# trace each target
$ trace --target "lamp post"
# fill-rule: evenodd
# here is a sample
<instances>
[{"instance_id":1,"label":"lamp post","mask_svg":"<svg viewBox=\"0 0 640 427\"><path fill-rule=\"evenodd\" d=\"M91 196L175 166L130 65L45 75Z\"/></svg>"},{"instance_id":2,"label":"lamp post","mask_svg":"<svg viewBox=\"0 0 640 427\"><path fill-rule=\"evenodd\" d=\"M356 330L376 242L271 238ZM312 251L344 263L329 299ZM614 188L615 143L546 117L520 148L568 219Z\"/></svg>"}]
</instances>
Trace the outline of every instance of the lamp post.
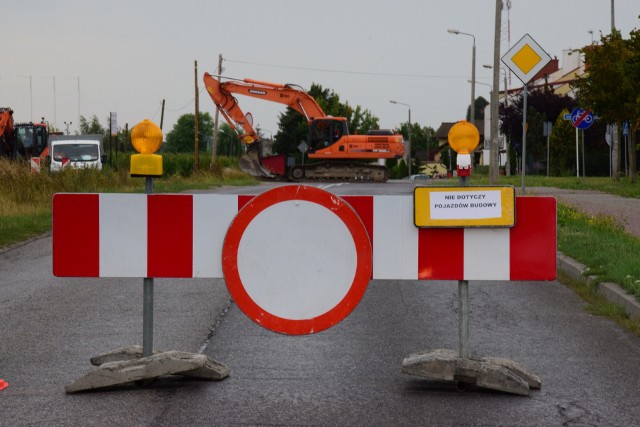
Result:
<instances>
[{"instance_id":1,"label":"lamp post","mask_svg":"<svg viewBox=\"0 0 640 427\"><path fill-rule=\"evenodd\" d=\"M273 137L273 132L269 130L260 127L259 123L256 129L258 137L260 140L262 144L262 149L265 153L269 155L272 153ZM270 135L270 136L269 140L268 138L269 144L266 143L267 139L266 140L266 135L263 139L263 133L267 131Z\"/></svg>"},{"instance_id":2,"label":"lamp post","mask_svg":"<svg viewBox=\"0 0 640 427\"><path fill-rule=\"evenodd\" d=\"M53 110L54 114L53 125L55 127L57 127L57 122L56 101L56 77L54 76L43 76L43 78L51 78L53 82Z\"/></svg>"},{"instance_id":3,"label":"lamp post","mask_svg":"<svg viewBox=\"0 0 640 427\"><path fill-rule=\"evenodd\" d=\"M30 114L29 121L32 122L33 120L33 99L32 80L32 76L30 75L28 76L21 76L19 77L28 78L29 80L30 100Z\"/></svg>"},{"instance_id":4,"label":"lamp post","mask_svg":"<svg viewBox=\"0 0 640 427\"><path fill-rule=\"evenodd\" d=\"M479 84L482 85L487 86L489 87L491 92L493 91L493 86L491 84L485 83L478 81L476 81L475 84ZM468 83L472 83L472 80L467 80Z\"/></svg>"},{"instance_id":5,"label":"lamp post","mask_svg":"<svg viewBox=\"0 0 640 427\"><path fill-rule=\"evenodd\" d=\"M81 118L80 99L80 76L76 76L78 77L68 77L67 79L77 80L77 93L78 97L77 101L78 111L78 121L77 123L79 128L81 122Z\"/></svg>"},{"instance_id":6,"label":"lamp post","mask_svg":"<svg viewBox=\"0 0 640 427\"><path fill-rule=\"evenodd\" d=\"M388 101L393 104L402 105L408 107L408 142L407 153L408 175L411 176L411 165L412 161L411 156L411 127L412 129L411 120L411 108L409 104L404 103L393 100Z\"/></svg>"},{"instance_id":7,"label":"lamp post","mask_svg":"<svg viewBox=\"0 0 640 427\"><path fill-rule=\"evenodd\" d=\"M470 122L475 125L475 81L476 83L475 75L476 49L476 45L475 36L469 33L462 32L456 29L448 29L447 31L452 34L459 35L465 35L469 36L473 38L472 55L472 67L471 82L472 80L471 89L471 94L470 117Z\"/></svg>"}]
</instances>

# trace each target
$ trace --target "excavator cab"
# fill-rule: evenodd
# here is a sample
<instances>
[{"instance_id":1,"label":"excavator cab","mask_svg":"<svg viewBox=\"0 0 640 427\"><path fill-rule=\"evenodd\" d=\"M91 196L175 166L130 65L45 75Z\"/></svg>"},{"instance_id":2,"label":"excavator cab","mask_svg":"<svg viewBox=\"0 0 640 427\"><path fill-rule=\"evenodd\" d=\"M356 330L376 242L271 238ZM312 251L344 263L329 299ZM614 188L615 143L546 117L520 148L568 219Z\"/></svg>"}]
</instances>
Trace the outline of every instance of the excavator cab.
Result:
<instances>
[{"instance_id":1,"label":"excavator cab","mask_svg":"<svg viewBox=\"0 0 640 427\"><path fill-rule=\"evenodd\" d=\"M46 125L42 123L20 123L16 125L16 150L17 154L26 158L35 157L39 156L47 146L48 142L48 134Z\"/></svg>"},{"instance_id":2,"label":"excavator cab","mask_svg":"<svg viewBox=\"0 0 640 427\"><path fill-rule=\"evenodd\" d=\"M317 150L323 149L336 143L343 136L348 135L348 127L346 119L342 118L338 118L326 117L327 118L316 119L311 122L309 126L308 143L309 147L307 152L313 153Z\"/></svg>"}]
</instances>

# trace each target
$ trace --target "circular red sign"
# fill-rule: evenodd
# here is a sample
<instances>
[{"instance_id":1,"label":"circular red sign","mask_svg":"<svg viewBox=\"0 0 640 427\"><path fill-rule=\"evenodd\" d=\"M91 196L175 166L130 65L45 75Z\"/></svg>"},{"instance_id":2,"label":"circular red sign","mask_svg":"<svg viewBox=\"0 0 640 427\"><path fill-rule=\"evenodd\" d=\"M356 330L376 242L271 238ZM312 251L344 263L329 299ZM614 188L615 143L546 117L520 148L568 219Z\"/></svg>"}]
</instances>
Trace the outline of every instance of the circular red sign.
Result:
<instances>
[{"instance_id":1,"label":"circular red sign","mask_svg":"<svg viewBox=\"0 0 640 427\"><path fill-rule=\"evenodd\" d=\"M222 252L222 267L228 290L239 308L254 322L275 332L296 335L319 332L337 324L352 312L362 298L372 274L372 254L369 236L361 220L351 206L338 196L314 187L299 185L291 185L271 189L253 198L240 210L227 231ZM299 235L301 227L313 231L311 240ZM329 243L320 242L325 236ZM269 265L270 256L276 261ZM292 268L300 274L291 274Z\"/></svg>"}]
</instances>

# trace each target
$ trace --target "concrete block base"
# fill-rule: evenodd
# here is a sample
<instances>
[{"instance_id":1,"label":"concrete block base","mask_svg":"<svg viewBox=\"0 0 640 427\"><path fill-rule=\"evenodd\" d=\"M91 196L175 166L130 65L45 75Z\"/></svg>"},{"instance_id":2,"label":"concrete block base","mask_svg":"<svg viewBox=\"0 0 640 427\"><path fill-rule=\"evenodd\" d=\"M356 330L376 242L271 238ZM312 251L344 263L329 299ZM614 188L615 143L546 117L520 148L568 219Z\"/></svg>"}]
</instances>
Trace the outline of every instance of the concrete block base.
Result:
<instances>
[{"instance_id":1,"label":"concrete block base","mask_svg":"<svg viewBox=\"0 0 640 427\"><path fill-rule=\"evenodd\" d=\"M483 388L521 395L529 395L530 389L539 389L542 385L539 377L525 368L510 360L501 358L471 356L467 359L460 358L457 351L444 349L438 349L412 354L403 360L402 372L408 374L436 381L443 381L456 382L462 386L471 385Z\"/></svg>"},{"instance_id":2,"label":"concrete block base","mask_svg":"<svg viewBox=\"0 0 640 427\"><path fill-rule=\"evenodd\" d=\"M208 380L222 380L230 374L228 367L205 356L207 355L174 351L156 352L152 355L147 357L142 357L142 346L132 346L115 350L91 359L91 363L96 366L83 376L66 387L66 393L72 393L127 384L139 381L148 381L162 376L173 375L179 375Z\"/></svg>"}]
</instances>

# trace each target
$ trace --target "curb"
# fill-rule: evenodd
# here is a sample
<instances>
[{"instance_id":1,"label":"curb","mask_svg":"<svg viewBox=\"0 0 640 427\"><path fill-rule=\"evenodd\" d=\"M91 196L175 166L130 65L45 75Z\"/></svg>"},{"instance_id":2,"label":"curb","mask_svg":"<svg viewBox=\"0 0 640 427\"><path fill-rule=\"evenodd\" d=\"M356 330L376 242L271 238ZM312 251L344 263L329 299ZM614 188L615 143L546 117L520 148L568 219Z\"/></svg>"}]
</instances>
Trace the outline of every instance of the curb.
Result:
<instances>
[{"instance_id":1,"label":"curb","mask_svg":"<svg viewBox=\"0 0 640 427\"><path fill-rule=\"evenodd\" d=\"M52 232L49 231L38 235L35 235L19 242L3 246L0 246L0 254L11 251L32 242L45 238L52 236Z\"/></svg>"},{"instance_id":2,"label":"curb","mask_svg":"<svg viewBox=\"0 0 640 427\"><path fill-rule=\"evenodd\" d=\"M640 320L640 304L635 297L629 294L616 283L606 282L597 282L597 276L586 276L587 267L582 264L558 251L557 256L557 269L561 270L571 278L583 282L590 284L595 284L596 292L604 297L610 302L621 306L631 319Z\"/></svg>"}]
</instances>

